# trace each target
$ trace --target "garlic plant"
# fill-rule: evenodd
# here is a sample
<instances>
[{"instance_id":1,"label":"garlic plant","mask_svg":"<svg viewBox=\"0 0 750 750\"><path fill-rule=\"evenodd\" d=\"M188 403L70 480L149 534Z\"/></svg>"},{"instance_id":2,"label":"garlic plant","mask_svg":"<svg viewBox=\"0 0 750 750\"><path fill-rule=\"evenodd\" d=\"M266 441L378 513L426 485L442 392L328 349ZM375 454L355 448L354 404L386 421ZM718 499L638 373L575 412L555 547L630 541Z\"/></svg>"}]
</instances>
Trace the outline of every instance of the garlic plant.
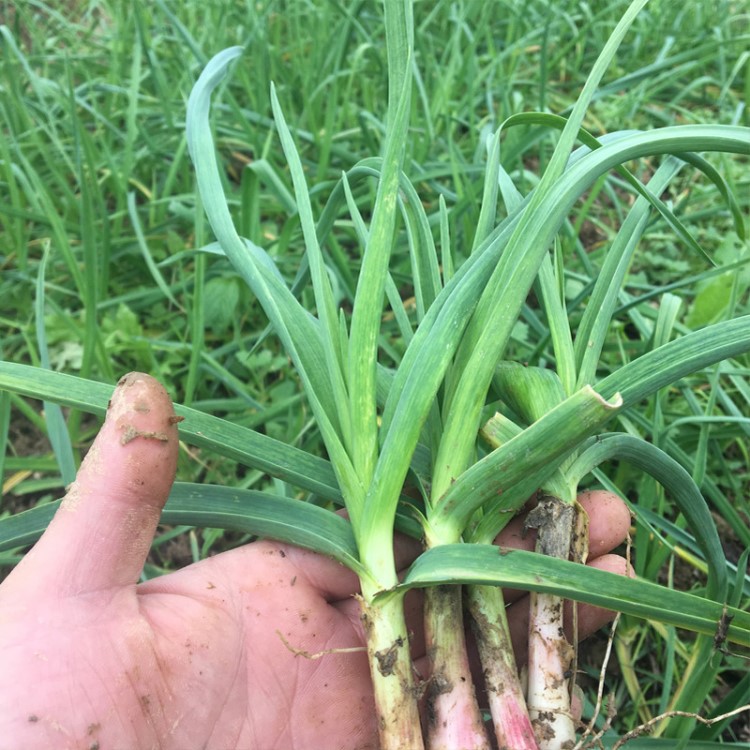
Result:
<instances>
[{"instance_id":1,"label":"garlic plant","mask_svg":"<svg viewBox=\"0 0 750 750\"><path fill-rule=\"evenodd\" d=\"M631 435L606 432L628 408L685 375L750 350L750 318L737 318L669 341L602 380L597 380L597 363L630 259L651 215L658 214L686 241L695 242L659 196L685 165L703 172L731 202L731 196L718 173L696 151L750 154L750 131L739 127L693 125L612 134L598 142L581 128L585 113L632 22L648 0L634 0L603 49L566 121L543 113L511 117L490 140L480 223L466 260L453 269L450 253L439 256L429 220L410 179L408 153L415 59L411 0L384 0L389 92L384 150L352 168L332 191L324 217L314 217L305 171L273 88L270 93L277 132L288 162L315 303L315 315L303 307L265 250L239 235L225 194L209 121L211 97L234 63L252 69L253 49L231 48L217 54L204 69L188 101L187 138L203 206L221 249L256 296L297 371L326 447L328 462L183 406L181 432L186 441L216 448L347 508L348 521L318 506L256 493L240 493L246 505L239 510L223 488L176 485L163 521L237 528L285 540L330 555L357 572L382 749L490 748L468 667L463 620L464 603L473 616L497 744L518 749L571 747L577 730L570 713L569 684L575 649L561 635L563 597L687 627L698 633L695 656L677 691L673 708L689 712L719 666L708 660L717 624L726 620L728 641L750 645L750 615L728 604L726 567L713 520L691 477L661 450ZM709 565L709 584L704 598L586 568L585 524L575 500L580 483L603 461L631 461L673 492ZM563 260L549 251L574 204L599 178L617 169L638 195L612 244L577 332L571 331L561 290ZM538 184L526 197L518 193L502 164L503 133L524 122L563 128L555 151ZM53 373L0 362L0 387L101 412L110 389ZM554 370L503 362L513 329L534 284L551 332ZM326 240L341 214L355 227L361 244L361 267L351 313L337 306L328 271ZM510 646L501 585L533 590L528 693L521 687ZM426 685L416 683L403 611L403 595L413 587L426 588L425 625L433 672ZM529 522L540 529L538 551L499 554L491 541L537 490L544 499ZM399 227L408 235L417 305L416 326L399 313L400 302L389 264ZM7 549L29 541L39 534L52 510L43 508L0 522L0 547ZM379 337L386 298L400 324L406 350L396 369L379 363ZM395 525L424 540L424 551L401 582L394 563L393 537ZM647 187L622 167L633 159L665 156ZM354 196L354 186L375 176L378 193L368 221ZM508 408L486 420L490 391ZM408 475L417 482L418 500L402 495ZM418 701L424 691L429 721L420 726ZM687 737L691 725L683 722L676 731ZM497 220L499 197L507 217Z\"/></svg>"}]
</instances>

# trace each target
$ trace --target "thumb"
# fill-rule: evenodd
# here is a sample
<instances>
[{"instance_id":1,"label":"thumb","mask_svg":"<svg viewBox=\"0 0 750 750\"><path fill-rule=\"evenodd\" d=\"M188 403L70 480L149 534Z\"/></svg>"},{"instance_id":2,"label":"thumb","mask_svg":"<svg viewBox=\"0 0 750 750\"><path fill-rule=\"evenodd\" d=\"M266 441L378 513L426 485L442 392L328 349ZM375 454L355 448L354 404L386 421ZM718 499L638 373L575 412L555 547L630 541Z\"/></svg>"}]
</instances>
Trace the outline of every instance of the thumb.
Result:
<instances>
[{"instance_id":1,"label":"thumb","mask_svg":"<svg viewBox=\"0 0 750 750\"><path fill-rule=\"evenodd\" d=\"M9 577L28 594L44 594L61 597L136 583L146 559L160 515L174 480L178 447L176 420L171 400L160 383L148 375L132 372L120 379L109 404L105 422L81 466L51 524L38 542Z\"/></svg>"}]
</instances>

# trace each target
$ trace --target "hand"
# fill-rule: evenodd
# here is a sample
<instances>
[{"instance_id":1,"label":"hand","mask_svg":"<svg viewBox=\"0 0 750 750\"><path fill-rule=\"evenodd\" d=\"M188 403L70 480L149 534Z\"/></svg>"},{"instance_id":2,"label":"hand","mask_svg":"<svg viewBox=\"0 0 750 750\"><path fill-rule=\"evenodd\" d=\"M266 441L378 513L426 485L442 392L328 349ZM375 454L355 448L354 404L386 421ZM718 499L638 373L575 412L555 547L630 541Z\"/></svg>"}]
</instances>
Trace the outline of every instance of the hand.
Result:
<instances>
[{"instance_id":1,"label":"hand","mask_svg":"<svg viewBox=\"0 0 750 750\"><path fill-rule=\"evenodd\" d=\"M174 412L165 390L149 376L132 374L123 378L114 394L105 423L49 529L0 587L0 737L17 748L82 748L86 750L132 750L139 748L291 749L374 748L377 743L372 694L355 593L358 587L355 575L330 559L280 543L262 541L212 557L169 575L136 585L174 476L178 446ZM584 501L591 511L592 564L621 573L625 562L607 553L624 539L630 520L620 500L602 494ZM601 626L612 614L582 606L578 621L582 637ZM396 544L400 563L405 567L415 554L414 544L402 539ZM511 619L521 648L524 604L516 602ZM412 596L407 608L418 630L419 596ZM423 640L417 634L413 644L414 658L424 662ZM294 650L315 654L335 650L317 659L305 658ZM504 536L513 545L512 528Z\"/></svg>"}]
</instances>

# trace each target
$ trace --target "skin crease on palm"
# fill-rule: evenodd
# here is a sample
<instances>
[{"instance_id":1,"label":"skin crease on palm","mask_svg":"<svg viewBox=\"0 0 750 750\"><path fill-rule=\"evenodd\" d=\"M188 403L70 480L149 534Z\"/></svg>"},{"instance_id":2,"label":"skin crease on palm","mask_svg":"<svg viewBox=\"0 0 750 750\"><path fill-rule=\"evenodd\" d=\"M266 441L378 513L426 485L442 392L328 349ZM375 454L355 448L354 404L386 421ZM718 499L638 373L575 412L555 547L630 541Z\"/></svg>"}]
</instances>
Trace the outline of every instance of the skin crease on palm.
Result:
<instances>
[{"instance_id":1,"label":"skin crease on palm","mask_svg":"<svg viewBox=\"0 0 750 750\"><path fill-rule=\"evenodd\" d=\"M217 555L163 577L137 584L161 511L174 479L178 447L173 407L163 387L149 375L131 374L122 379L113 397L105 423L48 531L0 587L0 738L12 748L72 748L89 750L180 749L190 748L283 750L376 748L377 740L372 694L358 611L356 576L333 560L283 544L263 541ZM582 498L591 520L591 565L622 573L626 567L623 559L608 553L624 540L631 518L621 501L607 493L592 493ZM410 594L406 603L416 669L426 676L423 640L420 633L420 596ZM511 625L518 654L522 651L529 601L518 592L509 592ZM579 610L579 633L585 637L610 619L611 613L582 606ZM514 522L499 541L512 546L533 546L533 538L522 539ZM396 552L404 568L417 552L413 542L399 538ZM294 650L315 654L333 649L337 651L310 660Z\"/></svg>"}]
</instances>

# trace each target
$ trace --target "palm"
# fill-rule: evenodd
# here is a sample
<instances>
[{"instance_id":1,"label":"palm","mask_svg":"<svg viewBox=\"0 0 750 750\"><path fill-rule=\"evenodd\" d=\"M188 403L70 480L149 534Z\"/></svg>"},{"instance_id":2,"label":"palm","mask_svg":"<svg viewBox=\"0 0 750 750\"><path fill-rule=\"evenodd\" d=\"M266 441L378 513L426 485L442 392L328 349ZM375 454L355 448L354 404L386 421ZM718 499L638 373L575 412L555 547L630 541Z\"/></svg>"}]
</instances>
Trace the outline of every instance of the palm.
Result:
<instances>
[{"instance_id":1,"label":"palm","mask_svg":"<svg viewBox=\"0 0 750 750\"><path fill-rule=\"evenodd\" d=\"M71 747L133 747L277 748L374 747L376 732L366 657L358 648L362 642L351 600L326 601L338 592L321 590L305 571L336 564L271 543L260 543L207 560L148 583L47 602L44 628L39 627L40 613L23 601L0 602L8 617L0 631L0 640L12 655L6 673L27 675L26 690L14 696L37 734L59 748L58 718L75 719L66 729ZM349 649L314 659L293 653L292 648L313 655L332 649ZM341 568L338 579L348 587L351 576Z\"/></svg>"}]
</instances>

